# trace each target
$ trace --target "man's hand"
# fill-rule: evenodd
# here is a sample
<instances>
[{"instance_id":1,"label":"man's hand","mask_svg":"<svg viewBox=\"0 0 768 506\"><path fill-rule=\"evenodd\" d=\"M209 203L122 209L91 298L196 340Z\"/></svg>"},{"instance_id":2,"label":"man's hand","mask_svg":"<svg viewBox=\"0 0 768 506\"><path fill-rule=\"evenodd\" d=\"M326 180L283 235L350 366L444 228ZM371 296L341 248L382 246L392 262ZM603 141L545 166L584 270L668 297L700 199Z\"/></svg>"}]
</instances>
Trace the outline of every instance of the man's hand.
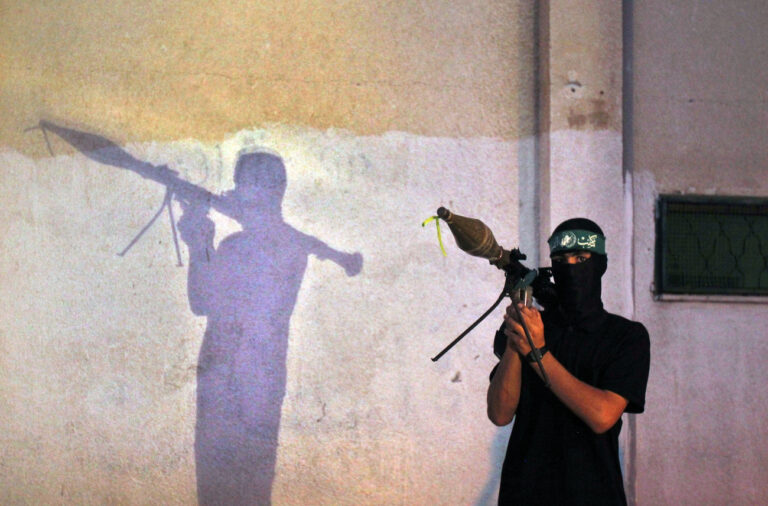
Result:
<instances>
[{"instance_id":1,"label":"man's hand","mask_svg":"<svg viewBox=\"0 0 768 506\"><path fill-rule=\"evenodd\" d=\"M215 224L207 215L209 209L207 205L201 205L197 203L189 203L181 202L181 205L183 213L178 222L178 229L184 242L191 248L203 248L212 244L215 233Z\"/></svg>"},{"instance_id":2,"label":"man's hand","mask_svg":"<svg viewBox=\"0 0 768 506\"><path fill-rule=\"evenodd\" d=\"M627 399L613 392L592 386L574 377L552 354L549 353L542 357L542 364L546 370L550 383L550 389L569 409L581 419L596 433L602 433L614 426L628 404ZM519 383L515 383L513 393L502 396L499 392L502 388L492 383L488 393L489 418L499 425L509 423L512 419L519 400ZM514 306L510 305L507 309L505 317L507 342L508 351L514 351L525 357L531 350ZM545 345L544 328L540 313L535 309L518 304L518 308L523 320L527 326L535 347L540 348ZM534 365L534 369L540 377L542 372ZM512 376L519 382L519 376Z\"/></svg>"},{"instance_id":3,"label":"man's hand","mask_svg":"<svg viewBox=\"0 0 768 506\"><path fill-rule=\"evenodd\" d=\"M539 311L534 308L530 308L521 303L514 303L506 308L505 321L506 324L505 331L507 338L507 348L524 356L525 356L532 350L529 344L514 305L517 304L517 307L528 330L535 347L540 348L545 345L544 326Z\"/></svg>"},{"instance_id":4,"label":"man's hand","mask_svg":"<svg viewBox=\"0 0 768 506\"><path fill-rule=\"evenodd\" d=\"M361 253L357 252L347 256L343 264L345 271L348 276L353 276L357 275L361 271L363 264L363 258Z\"/></svg>"}]
</instances>

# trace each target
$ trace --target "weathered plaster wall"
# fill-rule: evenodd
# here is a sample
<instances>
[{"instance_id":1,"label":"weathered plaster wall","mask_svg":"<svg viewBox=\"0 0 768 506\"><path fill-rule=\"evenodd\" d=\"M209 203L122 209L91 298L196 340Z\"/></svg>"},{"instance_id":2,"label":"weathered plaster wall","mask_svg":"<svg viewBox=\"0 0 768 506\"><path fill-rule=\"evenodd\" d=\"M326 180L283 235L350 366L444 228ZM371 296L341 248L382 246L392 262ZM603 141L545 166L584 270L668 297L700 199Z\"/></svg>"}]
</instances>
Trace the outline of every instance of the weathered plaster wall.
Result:
<instances>
[{"instance_id":1,"label":"weathered plaster wall","mask_svg":"<svg viewBox=\"0 0 768 506\"><path fill-rule=\"evenodd\" d=\"M539 223L541 247L546 264L547 239L553 228L566 219L579 216L590 218L599 224L606 234L610 266L603 281L604 299L608 311L629 316L631 310L624 295L627 289L627 255L622 157L622 115L621 100L622 86L621 63L622 59L621 6L614 2L571 0L564 2L550 2L547 11L547 31L546 72L542 79L545 103L542 122L545 130L540 172L542 209Z\"/></svg>"},{"instance_id":2,"label":"weathered plaster wall","mask_svg":"<svg viewBox=\"0 0 768 506\"><path fill-rule=\"evenodd\" d=\"M646 413L637 417L637 504L765 504L768 498L765 476L768 460L764 450L768 444L768 398L763 387L768 378L764 365L768 356L764 327L768 319L768 306L763 299L754 303L719 302L656 302L652 297L654 242L654 203L659 193L764 196L768 195L768 150L764 134L768 126L765 87L768 59L762 30L768 21L768 6L763 2L716 3L692 1L686 2L634 2L633 27L632 163L635 185L635 304L637 317L647 325L652 339L652 359Z\"/></svg>"},{"instance_id":3,"label":"weathered plaster wall","mask_svg":"<svg viewBox=\"0 0 768 506\"><path fill-rule=\"evenodd\" d=\"M503 435L485 420L485 390L491 365L490 338L499 322L492 317L437 365L428 360L490 304L503 284L501 274L448 244L449 257L441 258L433 230L418 226L441 203L462 214L483 218L506 247L518 242L518 167L531 163L533 125L532 2L413 3L327 2L177 2L0 2L0 169L2 173L0 327L0 503L9 504L195 504L206 460L195 453L205 412L222 423L222 458L237 454L237 448L275 444L271 494L274 504L486 504L493 500ZM244 148L265 150L282 158L288 178L281 215L269 215L280 234L247 243L251 254L217 271L215 299L229 301L240 292L228 284L255 262L278 268L286 258L308 263L302 277L270 282L251 298L257 305L233 304L259 332L216 332L198 303L206 289L190 282L189 235L180 244L184 267L177 266L168 215L162 215L124 257L116 256L162 204L164 188L134 174L89 159L49 132L50 153L40 130L23 132L43 118L109 138L136 160L170 168L215 194L231 190L237 154ZM256 228L267 219L238 222L212 210L217 246L236 243L241 227ZM259 410L276 399L281 413L277 441L260 442ZM260 459L227 468L235 488L262 479ZM282 360L257 368L265 335L283 339ZM262 327L257 307L278 301L288 327ZM199 357L205 339L226 359L213 369ZM196 397L210 388L224 401L223 416ZM319 260L316 240L327 244L336 260ZM259 397L284 375L286 383L266 400ZM229 496L253 503L250 490L243 488ZM350 262L356 252L363 258L359 273ZM207 224L198 217L188 235ZM185 210L173 204L176 221Z\"/></svg>"},{"instance_id":4,"label":"weathered plaster wall","mask_svg":"<svg viewBox=\"0 0 768 506\"><path fill-rule=\"evenodd\" d=\"M3 49L0 104L8 120L0 127L4 143L34 151L39 146L17 128L44 113L99 127L101 132L128 141L194 139L217 142L231 133L263 123L297 124L321 129L340 128L363 134L403 131L430 136L515 138L531 134L532 1L490 1L448 5L440 1L406 2L293 1L275 2L215 1L203 5L183 0L163 1L85 2L0 2L0 45Z\"/></svg>"},{"instance_id":5,"label":"weathered plaster wall","mask_svg":"<svg viewBox=\"0 0 768 506\"><path fill-rule=\"evenodd\" d=\"M497 431L484 419L487 373L493 363L489 338L499 323L492 317L436 365L427 360L489 305L501 287L501 274L449 246L449 257L441 258L433 233L418 226L440 204L487 222L505 247L520 241L546 258L544 241L555 223L577 214L595 218L607 231L611 264L604 287L607 309L632 316L630 218L621 155L621 5L607 0L445 3L287 2L254 5L244 2L210 2L204 6L179 0L170 2L0 2L0 108L7 119L0 127L3 187L2 334L2 454L0 497L4 503L195 503L202 465L194 450L201 428L201 384L201 345L215 332L197 304L204 290L189 280L188 236L180 246L185 266L177 267L168 216L163 216L123 258L116 256L159 206L164 194L159 185L89 159L49 133L52 156L39 130L23 132L44 118L110 138L138 160L167 166L215 194L231 190L237 154L244 148L267 150L283 159L288 184L275 225L302 244L326 243L337 260L325 260L292 242L249 242L252 254L275 267L287 258L307 264L300 279L275 282L254 297L266 304L281 300L290 322L280 333L284 356L263 377L243 375L261 355L257 338L225 345L227 359L213 388L246 423L224 431L243 447L260 444L252 419L262 387L285 375L285 385L278 389L280 416L271 493L274 504L492 504L506 430ZM259 220L237 222L213 211L217 246L234 242L244 222L258 229ZM228 280L247 267L228 262L218 277ZM229 283L217 283L216 295L227 300ZM363 258L360 273L349 263L356 252ZM247 483L250 471L240 470L233 481ZM221 454L236 453L231 440ZM174 203L175 220L184 211Z\"/></svg>"}]
</instances>

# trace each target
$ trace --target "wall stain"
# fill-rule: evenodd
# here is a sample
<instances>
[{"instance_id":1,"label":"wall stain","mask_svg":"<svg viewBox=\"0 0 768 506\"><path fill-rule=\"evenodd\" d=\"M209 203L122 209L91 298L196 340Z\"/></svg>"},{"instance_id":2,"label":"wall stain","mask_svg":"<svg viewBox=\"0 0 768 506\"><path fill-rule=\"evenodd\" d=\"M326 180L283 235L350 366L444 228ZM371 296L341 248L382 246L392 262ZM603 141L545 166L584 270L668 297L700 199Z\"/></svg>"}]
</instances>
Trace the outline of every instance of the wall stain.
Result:
<instances>
[{"instance_id":1,"label":"wall stain","mask_svg":"<svg viewBox=\"0 0 768 506\"><path fill-rule=\"evenodd\" d=\"M590 99L585 111L580 111L573 107L569 109L568 117L567 119L569 128L579 130L585 129L594 130L600 130L609 128L611 116L606 110L606 104L604 99Z\"/></svg>"}]
</instances>

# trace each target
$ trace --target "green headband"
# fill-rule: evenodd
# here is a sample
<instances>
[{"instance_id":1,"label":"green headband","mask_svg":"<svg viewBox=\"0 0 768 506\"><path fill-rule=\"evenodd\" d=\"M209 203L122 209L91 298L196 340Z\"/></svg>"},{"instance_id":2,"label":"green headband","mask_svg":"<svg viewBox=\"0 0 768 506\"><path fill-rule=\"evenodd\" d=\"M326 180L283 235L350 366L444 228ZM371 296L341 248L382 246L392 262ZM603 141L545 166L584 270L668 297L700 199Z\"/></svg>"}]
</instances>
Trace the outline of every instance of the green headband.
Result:
<instances>
[{"instance_id":1,"label":"green headband","mask_svg":"<svg viewBox=\"0 0 768 506\"><path fill-rule=\"evenodd\" d=\"M562 252L571 251L587 251L599 254L605 255L605 237L592 231L582 230L565 230L554 234L547 240L550 248L550 255Z\"/></svg>"}]
</instances>

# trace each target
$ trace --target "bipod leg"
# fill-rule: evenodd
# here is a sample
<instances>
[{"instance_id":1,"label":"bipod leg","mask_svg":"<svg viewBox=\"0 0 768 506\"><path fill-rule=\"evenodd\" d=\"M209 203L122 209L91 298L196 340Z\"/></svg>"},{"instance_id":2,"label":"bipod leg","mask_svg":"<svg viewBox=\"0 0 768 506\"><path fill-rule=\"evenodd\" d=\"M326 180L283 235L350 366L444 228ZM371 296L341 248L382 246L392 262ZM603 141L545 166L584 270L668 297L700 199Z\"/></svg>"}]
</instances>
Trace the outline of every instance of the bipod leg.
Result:
<instances>
[{"instance_id":1,"label":"bipod leg","mask_svg":"<svg viewBox=\"0 0 768 506\"><path fill-rule=\"evenodd\" d=\"M166 203L168 210L171 225L172 233L177 259L177 266L183 266L178 239L176 225L173 212L172 205L172 194L169 188L166 194Z\"/></svg>"},{"instance_id":2,"label":"bipod leg","mask_svg":"<svg viewBox=\"0 0 768 506\"><path fill-rule=\"evenodd\" d=\"M122 251L118 253L118 256L124 256L135 244L154 223L163 211L170 200L172 193L168 188L162 203L160 207L153 217L150 220Z\"/></svg>"},{"instance_id":3,"label":"bipod leg","mask_svg":"<svg viewBox=\"0 0 768 506\"><path fill-rule=\"evenodd\" d=\"M492 312L500 303L507 294L506 285L504 289L501 293L498 298L488 310L479 318L455 339L439 353L431 359L434 363L438 360L465 336L472 330Z\"/></svg>"}]
</instances>

